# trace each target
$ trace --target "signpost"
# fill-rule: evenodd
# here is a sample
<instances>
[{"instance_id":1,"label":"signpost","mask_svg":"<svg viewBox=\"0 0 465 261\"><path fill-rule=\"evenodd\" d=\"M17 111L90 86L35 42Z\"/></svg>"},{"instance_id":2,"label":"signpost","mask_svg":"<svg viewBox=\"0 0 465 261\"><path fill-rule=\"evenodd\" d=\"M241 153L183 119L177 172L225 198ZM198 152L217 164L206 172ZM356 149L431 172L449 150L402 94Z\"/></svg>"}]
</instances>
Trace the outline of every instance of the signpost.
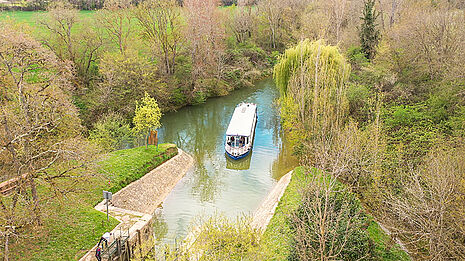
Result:
<instances>
[{"instance_id":1,"label":"signpost","mask_svg":"<svg viewBox=\"0 0 465 261\"><path fill-rule=\"evenodd\" d=\"M103 198L106 199L106 203L107 215L107 222L109 222L109 211L108 206L109 200L113 199L112 198L112 193L108 191L103 191Z\"/></svg>"}]
</instances>

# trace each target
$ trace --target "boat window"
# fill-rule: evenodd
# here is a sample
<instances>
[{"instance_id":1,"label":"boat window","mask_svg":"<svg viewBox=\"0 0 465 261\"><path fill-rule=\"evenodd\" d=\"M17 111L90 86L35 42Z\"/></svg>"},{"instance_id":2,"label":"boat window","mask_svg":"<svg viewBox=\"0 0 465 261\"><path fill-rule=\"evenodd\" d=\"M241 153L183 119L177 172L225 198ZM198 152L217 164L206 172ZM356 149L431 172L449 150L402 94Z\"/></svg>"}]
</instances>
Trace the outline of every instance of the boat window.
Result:
<instances>
[{"instance_id":1,"label":"boat window","mask_svg":"<svg viewBox=\"0 0 465 261\"><path fill-rule=\"evenodd\" d=\"M227 144L232 147L236 147L237 148L245 146L246 143L247 145L248 137L242 136L228 136L227 140Z\"/></svg>"}]
</instances>

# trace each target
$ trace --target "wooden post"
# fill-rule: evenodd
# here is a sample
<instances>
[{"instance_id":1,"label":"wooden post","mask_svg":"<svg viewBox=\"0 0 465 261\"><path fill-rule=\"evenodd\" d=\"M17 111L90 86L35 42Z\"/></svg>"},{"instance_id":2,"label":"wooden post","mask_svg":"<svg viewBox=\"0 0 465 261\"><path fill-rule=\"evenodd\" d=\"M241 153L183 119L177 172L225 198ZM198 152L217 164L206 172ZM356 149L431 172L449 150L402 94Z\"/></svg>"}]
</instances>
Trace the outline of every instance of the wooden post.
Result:
<instances>
[{"instance_id":1,"label":"wooden post","mask_svg":"<svg viewBox=\"0 0 465 261\"><path fill-rule=\"evenodd\" d=\"M128 259L126 260L130 261L133 256L133 254L131 246L129 239L127 242L128 252Z\"/></svg>"},{"instance_id":2,"label":"wooden post","mask_svg":"<svg viewBox=\"0 0 465 261\"><path fill-rule=\"evenodd\" d=\"M117 239L117 240L116 244L118 256L119 261L121 261L121 253L122 255L121 248L121 238Z\"/></svg>"},{"instance_id":3,"label":"wooden post","mask_svg":"<svg viewBox=\"0 0 465 261\"><path fill-rule=\"evenodd\" d=\"M139 250L141 258L142 258L142 247L141 243L142 245L141 238L141 232L138 228L137 232L138 236L139 248Z\"/></svg>"}]
</instances>

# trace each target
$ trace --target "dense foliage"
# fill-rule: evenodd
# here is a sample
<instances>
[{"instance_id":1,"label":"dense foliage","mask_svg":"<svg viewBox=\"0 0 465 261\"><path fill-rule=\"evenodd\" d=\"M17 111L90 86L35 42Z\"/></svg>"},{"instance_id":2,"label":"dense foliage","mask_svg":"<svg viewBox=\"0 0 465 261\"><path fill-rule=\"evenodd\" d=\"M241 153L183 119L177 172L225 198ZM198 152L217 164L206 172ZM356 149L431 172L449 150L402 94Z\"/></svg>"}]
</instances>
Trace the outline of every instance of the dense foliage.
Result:
<instances>
[{"instance_id":1,"label":"dense foliage","mask_svg":"<svg viewBox=\"0 0 465 261\"><path fill-rule=\"evenodd\" d=\"M22 184L11 196L0 196L0 235L2 239L2 253L8 253L9 244L18 249L23 235L39 227L53 232L58 224L49 222L53 214L45 207L48 201L84 194L92 190L88 178L93 173L90 162L95 158L92 143L107 151L124 147L135 126L141 122L136 114L137 103L147 93L159 107L151 122L138 129L154 126L162 112L203 102L210 97L227 94L234 89L251 86L253 81L270 74L275 63L274 76L281 95L279 102L284 129L290 133L296 153L304 164L321 170L334 180L342 182L356 194L363 206L404 242L413 258L429 260L464 259L464 233L463 140L465 133L465 4L458 0L417 1L374 0L256 0L220 1L202 1L198 0L170 1L88 0L54 1L35 0L0 4L3 9L44 10L48 12L0 12L0 180L19 178ZM306 205L300 205L293 224L295 232L313 238L304 227L315 225L301 214ZM219 244L238 256L242 255L230 241L205 243L215 249ZM306 243L304 249L294 245L295 255L315 253L315 245ZM360 226L354 226L354 242L365 237ZM373 251L362 242L359 252L345 252L348 256ZM330 259L331 254L320 246L326 240L320 240L317 254ZM359 207L353 197L354 201L345 208L336 208L338 214ZM336 191L320 202L340 202ZM326 225L334 231L340 230L340 219ZM90 240L89 230L83 241ZM307 197L308 202L321 197ZM338 240L343 232L334 234Z\"/></svg>"},{"instance_id":2,"label":"dense foliage","mask_svg":"<svg viewBox=\"0 0 465 261\"><path fill-rule=\"evenodd\" d=\"M402 11L398 10L398 1L392 1L392 11L390 17L383 13L383 4L377 5L379 17L374 10L375 1L366 1L359 35L362 46L347 48L347 57L353 69L337 96L349 104L343 121L329 113L319 113L317 117L301 117L314 108L302 109L304 104L312 102L315 97L304 91L293 93L297 97L289 101L288 94L292 88L303 86L303 90L314 90L314 81L305 81L305 77L315 80L316 70L304 71L281 68L295 68L307 62L313 64L319 51L314 48L308 55L306 51L295 52L301 47L302 42L295 48L289 48L275 67L275 79L281 92L280 103L282 110L281 114L284 125L292 133L300 133L295 138L295 150L300 156L303 163L326 171L332 177L343 182L354 190L368 211L372 213L402 240L413 258L430 260L463 259L464 237L462 222L454 223L448 213L459 213L464 202L460 195L463 191L463 184L456 179L463 180L462 166L454 156L463 157L463 111L465 82L460 68L464 65L464 59L456 59L457 54L463 55L465 51L463 10L452 3L420 1L402 4ZM315 121L330 127L323 131L307 127ZM329 258L332 254L313 247L310 253L320 253ZM326 94L318 104L330 103L332 97ZM378 35L376 27L377 22L381 25L382 33ZM296 59L289 59L288 52L295 53ZM455 217L462 221L464 216L459 214ZM324 73L331 80L330 73ZM454 238L447 236L453 234Z\"/></svg>"},{"instance_id":3,"label":"dense foliage","mask_svg":"<svg viewBox=\"0 0 465 261\"><path fill-rule=\"evenodd\" d=\"M310 42L308 39L300 42L295 48L288 48L274 68L274 77L281 94L281 114L283 118L284 128L291 132L291 140L299 139L304 140L310 136L328 132L340 126L345 121L347 108L346 87L345 83L349 76L350 70L350 66L339 52L335 46L331 46L325 45L323 41Z\"/></svg>"}]
</instances>

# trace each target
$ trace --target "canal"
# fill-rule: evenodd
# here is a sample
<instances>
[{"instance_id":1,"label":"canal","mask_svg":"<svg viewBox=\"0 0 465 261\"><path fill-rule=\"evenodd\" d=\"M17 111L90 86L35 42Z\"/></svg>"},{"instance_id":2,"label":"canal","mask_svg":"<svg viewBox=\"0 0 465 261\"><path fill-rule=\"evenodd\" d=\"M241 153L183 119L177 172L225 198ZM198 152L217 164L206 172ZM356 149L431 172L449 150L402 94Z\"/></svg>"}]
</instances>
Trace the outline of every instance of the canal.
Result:
<instances>
[{"instance_id":1,"label":"canal","mask_svg":"<svg viewBox=\"0 0 465 261\"><path fill-rule=\"evenodd\" d=\"M206 103L195 106L184 107L176 112L168 113L162 117L162 127L159 132L159 142L165 142L174 143L195 158L195 166L177 185L162 205L156 216L155 225L155 233L158 238L170 241L175 238L182 239L186 236L191 225L201 216L203 217L218 213L231 217L244 214L252 214L264 199L278 179L297 165L296 159L291 156L290 150L286 145L280 125L279 114L275 102L279 94L271 79L256 82L255 87L236 90L228 96L208 99ZM242 101L256 103L258 108L258 121L252 154L243 159L236 162L229 159L224 152L225 133L235 106Z\"/></svg>"}]
</instances>

